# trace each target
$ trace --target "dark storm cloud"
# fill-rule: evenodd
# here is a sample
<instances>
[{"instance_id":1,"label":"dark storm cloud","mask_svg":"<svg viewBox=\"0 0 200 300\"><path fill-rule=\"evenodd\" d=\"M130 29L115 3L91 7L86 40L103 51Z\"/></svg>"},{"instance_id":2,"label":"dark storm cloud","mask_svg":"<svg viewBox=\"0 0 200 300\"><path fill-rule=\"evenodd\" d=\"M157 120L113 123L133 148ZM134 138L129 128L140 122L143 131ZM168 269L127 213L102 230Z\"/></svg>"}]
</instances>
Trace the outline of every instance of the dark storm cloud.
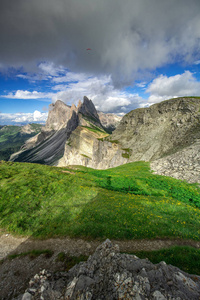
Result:
<instances>
[{"instance_id":1,"label":"dark storm cloud","mask_svg":"<svg viewBox=\"0 0 200 300\"><path fill-rule=\"evenodd\" d=\"M0 5L0 66L5 66L23 67L27 70L33 70L36 65L43 61L49 61L55 64L64 66L73 71L90 73L94 75L103 74L111 74L117 86L121 82L125 84L146 72L162 65L176 60L188 62L199 59L200 37L200 0L170 0L166 1L162 0L59 0L1 0ZM87 47L93 49L87 51Z\"/></svg>"}]
</instances>

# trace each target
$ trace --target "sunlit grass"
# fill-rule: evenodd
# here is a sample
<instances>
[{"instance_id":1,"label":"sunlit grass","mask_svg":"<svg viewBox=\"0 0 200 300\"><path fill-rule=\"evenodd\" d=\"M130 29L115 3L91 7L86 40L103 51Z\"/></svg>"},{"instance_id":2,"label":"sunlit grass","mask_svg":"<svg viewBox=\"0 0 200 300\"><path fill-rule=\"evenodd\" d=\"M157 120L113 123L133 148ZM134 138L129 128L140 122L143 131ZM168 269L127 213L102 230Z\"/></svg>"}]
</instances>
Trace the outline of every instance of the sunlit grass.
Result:
<instances>
[{"instance_id":1,"label":"sunlit grass","mask_svg":"<svg viewBox=\"0 0 200 300\"><path fill-rule=\"evenodd\" d=\"M200 216L199 212L200 196L199 189L196 185L192 185L182 181L150 173L149 163L137 162L106 170L96 170L84 167L60 168L34 164L6 162L0 162L0 227L16 234L26 235L43 238L68 235L72 237L135 239L164 237L200 240Z\"/></svg>"}]
</instances>

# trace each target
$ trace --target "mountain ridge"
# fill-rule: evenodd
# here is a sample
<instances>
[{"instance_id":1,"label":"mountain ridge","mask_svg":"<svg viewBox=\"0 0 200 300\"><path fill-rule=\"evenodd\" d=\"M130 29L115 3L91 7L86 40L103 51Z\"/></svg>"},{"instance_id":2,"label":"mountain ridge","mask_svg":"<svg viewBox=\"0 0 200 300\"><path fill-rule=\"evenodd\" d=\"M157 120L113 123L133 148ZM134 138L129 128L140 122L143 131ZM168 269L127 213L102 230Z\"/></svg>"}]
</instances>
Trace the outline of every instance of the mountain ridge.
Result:
<instances>
[{"instance_id":1,"label":"mountain ridge","mask_svg":"<svg viewBox=\"0 0 200 300\"><path fill-rule=\"evenodd\" d=\"M194 155L193 159L187 150L192 145L197 145L200 140L200 98L196 97L183 97L167 100L153 105L147 108L139 108L130 112L123 117L117 127L110 135L105 132L105 128L101 123L99 116L92 101L85 97L83 103L79 102L78 106L73 105L70 107L58 100L50 110L46 125L41 133L26 143L23 151L12 156L10 160L19 161L24 161L44 163L59 166L58 167L76 164L99 169L104 169L118 166L130 162L142 160L147 161L159 161L152 166L156 173L162 169L162 165L167 163L160 159L167 157L171 161L171 155L178 153L181 157L181 153L185 148L184 156L189 165L194 164L194 167L187 176L187 179L194 170L195 174L193 181L200 182L199 173L199 162L197 155L198 147L194 147ZM169 175L175 173L170 171L171 166L168 164L169 172L164 172ZM178 174L182 171L178 170Z\"/></svg>"}]
</instances>

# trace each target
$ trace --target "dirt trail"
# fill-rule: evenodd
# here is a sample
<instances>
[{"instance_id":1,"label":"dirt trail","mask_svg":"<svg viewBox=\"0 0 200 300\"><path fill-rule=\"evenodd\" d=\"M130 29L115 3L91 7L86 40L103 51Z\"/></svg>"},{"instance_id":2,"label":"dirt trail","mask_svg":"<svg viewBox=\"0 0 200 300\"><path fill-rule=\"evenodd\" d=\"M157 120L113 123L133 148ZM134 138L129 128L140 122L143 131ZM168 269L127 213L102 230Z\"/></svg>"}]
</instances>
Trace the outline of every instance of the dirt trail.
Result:
<instances>
[{"instance_id":1,"label":"dirt trail","mask_svg":"<svg viewBox=\"0 0 200 300\"><path fill-rule=\"evenodd\" d=\"M15 253L20 253L29 251L35 249L40 249L38 250L47 249L52 250L57 253L62 252L77 256L81 254L88 255L94 252L97 246L103 242L96 240L90 241L86 241L82 239L72 239L68 237L60 238L53 238L45 240L41 240L29 238L21 237L15 237L10 234L4 233L0 235L0 259L5 258L8 254ZM118 240L112 240L112 242L119 245L120 251L125 252L131 252L143 250L157 250L163 248L167 248L171 246L178 245L189 245L200 249L200 241L185 240L173 239L175 240L165 239L157 239L151 240L143 239L141 240L124 240L126 241Z\"/></svg>"}]
</instances>

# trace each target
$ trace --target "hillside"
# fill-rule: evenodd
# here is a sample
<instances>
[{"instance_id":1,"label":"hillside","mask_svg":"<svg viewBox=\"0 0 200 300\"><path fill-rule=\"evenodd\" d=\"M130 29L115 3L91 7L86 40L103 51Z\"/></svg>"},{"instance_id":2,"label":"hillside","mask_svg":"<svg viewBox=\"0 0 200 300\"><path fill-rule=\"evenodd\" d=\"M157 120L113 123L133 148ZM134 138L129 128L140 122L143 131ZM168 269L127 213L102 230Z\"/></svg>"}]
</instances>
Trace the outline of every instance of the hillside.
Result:
<instances>
[{"instance_id":1,"label":"hillside","mask_svg":"<svg viewBox=\"0 0 200 300\"><path fill-rule=\"evenodd\" d=\"M1 214L0 227L17 234L23 234L36 237L65 236L95 238L102 238L135 239L164 237L199 240L200 234L200 216L199 212L200 204L200 191L198 187L172 178L151 174L148 163L140 162L123 165L114 169L98 170L82 167L75 167L71 169L24 163L2 162L0 166L1 185L0 190L0 208Z\"/></svg>"},{"instance_id":2,"label":"hillside","mask_svg":"<svg viewBox=\"0 0 200 300\"><path fill-rule=\"evenodd\" d=\"M42 125L33 123L23 126L1 126L0 131L0 160L8 160L11 154L18 151L21 147L26 141L40 132L42 128Z\"/></svg>"}]
</instances>

